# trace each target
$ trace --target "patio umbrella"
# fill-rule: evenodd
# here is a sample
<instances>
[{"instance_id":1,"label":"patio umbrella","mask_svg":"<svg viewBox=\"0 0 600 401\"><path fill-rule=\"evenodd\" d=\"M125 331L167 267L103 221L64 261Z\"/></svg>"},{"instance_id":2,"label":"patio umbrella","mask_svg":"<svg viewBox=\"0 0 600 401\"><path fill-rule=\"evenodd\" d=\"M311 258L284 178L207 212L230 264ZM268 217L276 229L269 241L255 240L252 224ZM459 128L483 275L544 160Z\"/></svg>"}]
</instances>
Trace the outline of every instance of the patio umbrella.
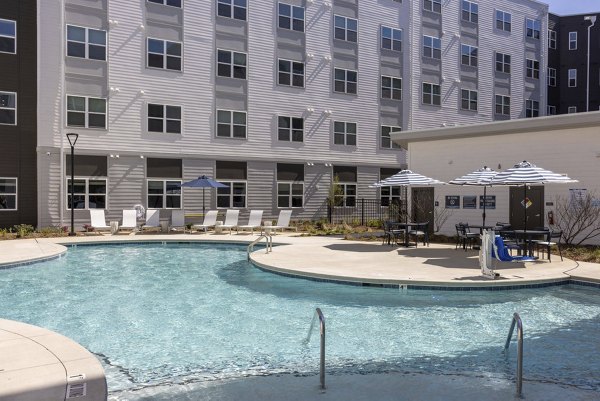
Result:
<instances>
[{"instance_id":1,"label":"patio umbrella","mask_svg":"<svg viewBox=\"0 0 600 401\"><path fill-rule=\"evenodd\" d=\"M204 175L203 175L192 181L189 181L182 184L181 183L181 187L191 187L202 188L203 192L203 213L205 213L205 188L223 188L228 186L212 179Z\"/></svg>"},{"instance_id":2,"label":"patio umbrella","mask_svg":"<svg viewBox=\"0 0 600 401\"><path fill-rule=\"evenodd\" d=\"M483 186L484 188L484 196L482 220L482 226L485 226L486 214L486 199L487 201L486 193L487 187L491 185L490 181L498 172L489 168L485 166L477 170L461 177L455 179L449 182L449 184L456 185Z\"/></svg>"}]
</instances>

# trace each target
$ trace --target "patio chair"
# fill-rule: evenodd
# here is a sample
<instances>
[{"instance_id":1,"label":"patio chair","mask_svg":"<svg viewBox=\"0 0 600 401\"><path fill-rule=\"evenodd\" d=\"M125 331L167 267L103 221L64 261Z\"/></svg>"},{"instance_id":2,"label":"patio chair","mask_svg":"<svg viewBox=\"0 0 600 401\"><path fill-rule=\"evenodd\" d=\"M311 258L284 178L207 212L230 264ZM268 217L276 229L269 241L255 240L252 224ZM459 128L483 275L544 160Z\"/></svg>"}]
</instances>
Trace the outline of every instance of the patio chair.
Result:
<instances>
[{"instance_id":1,"label":"patio chair","mask_svg":"<svg viewBox=\"0 0 600 401\"><path fill-rule=\"evenodd\" d=\"M384 231L383 241L382 245L386 244L386 240L388 245L393 245L391 244L396 243L400 235L404 235L405 231L400 229L395 222L391 221L384 221L383 227Z\"/></svg>"},{"instance_id":2,"label":"patio chair","mask_svg":"<svg viewBox=\"0 0 600 401\"><path fill-rule=\"evenodd\" d=\"M236 232L239 233L239 230L250 229L252 235L254 229L260 229L263 212L263 210L251 210L250 213L248 224L239 226L237 227Z\"/></svg>"},{"instance_id":3,"label":"patio chair","mask_svg":"<svg viewBox=\"0 0 600 401\"><path fill-rule=\"evenodd\" d=\"M229 229L229 234L231 234L232 233L232 229L237 228L238 224L239 214L239 210L235 209L229 209L226 211L226 215L224 224L220 226L223 229Z\"/></svg>"},{"instance_id":4,"label":"patio chair","mask_svg":"<svg viewBox=\"0 0 600 401\"><path fill-rule=\"evenodd\" d=\"M185 223L185 211L180 209L178 210L173 210L172 209L170 230L173 231L177 232L181 231L185 234L187 229Z\"/></svg>"},{"instance_id":5,"label":"patio chair","mask_svg":"<svg viewBox=\"0 0 600 401\"><path fill-rule=\"evenodd\" d=\"M105 214L105 210L101 209L90 209L90 225L94 230L99 232L104 231L111 231L111 227L106 224Z\"/></svg>"},{"instance_id":6,"label":"patio chair","mask_svg":"<svg viewBox=\"0 0 600 401\"><path fill-rule=\"evenodd\" d=\"M534 261L535 258L527 256L514 256L510 255L508 248L506 247L503 238L496 234L492 251L492 256L496 258L496 259L500 261L511 262L519 262Z\"/></svg>"},{"instance_id":7,"label":"patio chair","mask_svg":"<svg viewBox=\"0 0 600 401\"><path fill-rule=\"evenodd\" d=\"M423 237L423 245L429 246L429 242L428 229L429 221L417 224L413 226L411 230L407 232L408 238L408 242L410 242L410 237L414 235L415 241L415 247L418 247L418 237L421 236Z\"/></svg>"},{"instance_id":8,"label":"patio chair","mask_svg":"<svg viewBox=\"0 0 600 401\"><path fill-rule=\"evenodd\" d=\"M297 228L288 226L291 220L292 210L281 210L276 225L263 227L261 233L267 229L272 232L274 232L279 229L283 232L284 229L294 228L297 232Z\"/></svg>"},{"instance_id":9,"label":"patio chair","mask_svg":"<svg viewBox=\"0 0 600 401\"><path fill-rule=\"evenodd\" d=\"M548 259L551 263L551 248L554 244L557 246L561 260L563 262L563 258L560 244L561 246L562 231L558 230L556 231L548 231L545 241L537 241L535 242L537 250L539 257L540 247L542 250L542 254L546 252L548 256ZM557 239L556 242L553 242L552 239Z\"/></svg>"},{"instance_id":10,"label":"patio chair","mask_svg":"<svg viewBox=\"0 0 600 401\"><path fill-rule=\"evenodd\" d=\"M147 209L146 212L146 218L145 222L141 227L141 231L143 232L144 230L151 229L160 229L160 210L156 209Z\"/></svg>"},{"instance_id":11,"label":"patio chair","mask_svg":"<svg viewBox=\"0 0 600 401\"><path fill-rule=\"evenodd\" d=\"M131 210L123 210L122 223L120 227L119 226L119 231L123 230L132 232L136 230L137 228L137 210L133 209L129 209Z\"/></svg>"},{"instance_id":12,"label":"patio chair","mask_svg":"<svg viewBox=\"0 0 600 401\"><path fill-rule=\"evenodd\" d=\"M204 220L202 224L194 224L192 227L193 229L198 230L202 229L206 233L208 229L212 227L214 228L216 224L217 214L218 216L218 211L216 210L209 210L204 217Z\"/></svg>"},{"instance_id":13,"label":"patio chair","mask_svg":"<svg viewBox=\"0 0 600 401\"><path fill-rule=\"evenodd\" d=\"M471 233L467 232L466 226L462 222L455 225L457 236L457 240L455 248L456 250L460 244L464 250L467 251L467 244L473 249L473 245L477 238L479 238L479 234L475 233Z\"/></svg>"}]
</instances>

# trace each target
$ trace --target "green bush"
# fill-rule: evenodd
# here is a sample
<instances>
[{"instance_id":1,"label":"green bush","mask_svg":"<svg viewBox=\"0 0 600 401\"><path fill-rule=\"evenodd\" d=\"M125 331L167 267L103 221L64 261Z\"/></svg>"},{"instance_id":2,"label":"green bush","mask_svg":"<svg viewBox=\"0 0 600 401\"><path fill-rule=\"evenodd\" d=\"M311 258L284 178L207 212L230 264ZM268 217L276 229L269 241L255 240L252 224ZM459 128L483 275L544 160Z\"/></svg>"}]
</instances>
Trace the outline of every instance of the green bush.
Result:
<instances>
[{"instance_id":1,"label":"green bush","mask_svg":"<svg viewBox=\"0 0 600 401\"><path fill-rule=\"evenodd\" d=\"M25 224L21 224L19 225L14 225L13 227L15 231L17 234L17 238L23 238L32 233L35 231L33 226Z\"/></svg>"}]
</instances>

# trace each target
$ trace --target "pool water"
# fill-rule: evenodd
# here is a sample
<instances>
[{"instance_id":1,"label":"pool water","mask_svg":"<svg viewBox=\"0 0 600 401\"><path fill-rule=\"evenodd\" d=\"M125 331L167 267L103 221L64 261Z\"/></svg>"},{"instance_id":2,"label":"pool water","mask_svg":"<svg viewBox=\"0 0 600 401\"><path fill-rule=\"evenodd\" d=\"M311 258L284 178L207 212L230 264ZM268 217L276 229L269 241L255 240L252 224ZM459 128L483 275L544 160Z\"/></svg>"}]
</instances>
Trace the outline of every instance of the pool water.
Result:
<instances>
[{"instance_id":1,"label":"pool water","mask_svg":"<svg viewBox=\"0 0 600 401\"><path fill-rule=\"evenodd\" d=\"M600 391L600 289L571 285L528 290L455 292L413 290L405 293L388 288L356 287L284 277L259 270L247 262L245 247L234 245L200 244L130 244L103 246L80 246L72 248L60 259L0 271L0 317L21 321L48 328L70 337L98 356L105 367L110 393L163 384L177 384L226 378L277 373L313 374L318 370L319 338L317 328L307 345L305 340L316 306L322 309L327 321L327 366L330 373L375 373L394 371L471 374L510 378L515 374L516 346L512 345L508 359L501 354L513 313L519 311L525 327L524 375L526 379L555 382Z\"/></svg>"}]
</instances>

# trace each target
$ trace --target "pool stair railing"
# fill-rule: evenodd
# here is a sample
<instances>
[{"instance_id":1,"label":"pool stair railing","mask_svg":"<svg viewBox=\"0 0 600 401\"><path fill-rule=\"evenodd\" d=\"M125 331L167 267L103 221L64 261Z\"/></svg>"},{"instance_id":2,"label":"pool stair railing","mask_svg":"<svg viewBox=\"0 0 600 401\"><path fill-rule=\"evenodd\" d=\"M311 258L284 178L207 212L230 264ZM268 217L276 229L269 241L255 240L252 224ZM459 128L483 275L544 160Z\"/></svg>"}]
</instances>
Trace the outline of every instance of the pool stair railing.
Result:
<instances>
[{"instance_id":1,"label":"pool stair railing","mask_svg":"<svg viewBox=\"0 0 600 401\"><path fill-rule=\"evenodd\" d=\"M320 322L320 386L321 390L325 390L325 329L326 329L324 316L320 308L316 308L315 313L313 316L306 338L303 342L306 346L310 341L311 336L316 322L317 316Z\"/></svg>"},{"instance_id":2,"label":"pool stair railing","mask_svg":"<svg viewBox=\"0 0 600 401\"><path fill-rule=\"evenodd\" d=\"M248 245L247 250L247 257L249 261L250 259L250 253L252 253L254 249L254 246L262 240L265 239L266 243L266 252L267 254L271 252L272 252L272 245L273 241L272 239L272 235L268 234L262 234L255 240Z\"/></svg>"},{"instance_id":3,"label":"pool stair railing","mask_svg":"<svg viewBox=\"0 0 600 401\"><path fill-rule=\"evenodd\" d=\"M516 389L516 396L521 398L522 392L523 370L523 327L521 319L518 313L515 312L513 316L512 322L504 348L504 352L505 356L508 356L508 351L509 347L512 337L514 330L516 324L517 327L517 366Z\"/></svg>"}]
</instances>

